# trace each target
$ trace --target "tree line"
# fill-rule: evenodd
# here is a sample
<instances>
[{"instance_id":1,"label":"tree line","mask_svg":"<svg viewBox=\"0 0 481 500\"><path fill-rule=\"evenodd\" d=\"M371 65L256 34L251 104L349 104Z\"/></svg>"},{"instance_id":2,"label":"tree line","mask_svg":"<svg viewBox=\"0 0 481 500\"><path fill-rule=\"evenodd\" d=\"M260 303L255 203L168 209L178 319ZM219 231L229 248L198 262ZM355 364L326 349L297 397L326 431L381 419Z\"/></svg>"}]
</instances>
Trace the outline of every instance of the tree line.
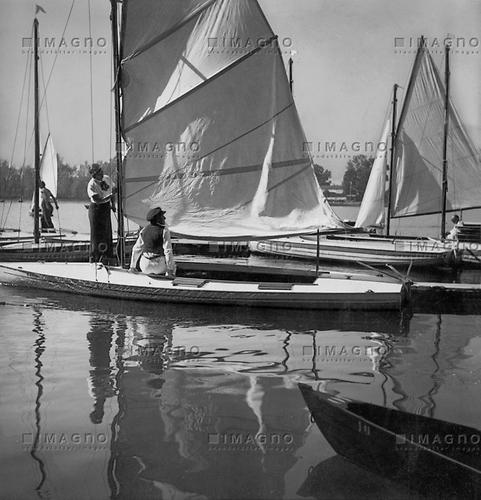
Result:
<instances>
[{"instance_id":1,"label":"tree line","mask_svg":"<svg viewBox=\"0 0 481 500\"><path fill-rule=\"evenodd\" d=\"M343 195L354 201L361 201L365 191L367 184L374 160L374 157L368 157L365 155L361 154L353 156L348 162L341 185L343 191ZM314 168L315 174L319 183L323 188L326 195L328 195L329 186L331 185L331 171L315 163Z\"/></svg>"},{"instance_id":2,"label":"tree line","mask_svg":"<svg viewBox=\"0 0 481 500\"><path fill-rule=\"evenodd\" d=\"M30 199L34 190L34 168L30 166L26 166L19 168L11 167L6 160L0 160L0 199ZM89 170L91 165L86 162L78 168L70 165L57 155L58 169L57 198L67 200L87 200L87 185L90 179ZM102 167L105 173L115 178L114 159L109 162L98 162Z\"/></svg>"},{"instance_id":3,"label":"tree line","mask_svg":"<svg viewBox=\"0 0 481 500\"><path fill-rule=\"evenodd\" d=\"M10 167L6 160L0 160L0 199L27 199L31 197L34 189L34 169L30 166L25 166L21 168ZM89 170L90 165L87 161L81 167L75 167L70 165L57 155L58 167L58 175L57 198L68 200L87 200L86 188L90 179ZM342 183L343 195L355 201L361 201L367 184L374 159L361 154L355 156L348 161ZM320 185L327 191L331 183L331 171L315 163L314 171ZM98 162L106 173L115 179L115 159L108 162Z\"/></svg>"}]
</instances>

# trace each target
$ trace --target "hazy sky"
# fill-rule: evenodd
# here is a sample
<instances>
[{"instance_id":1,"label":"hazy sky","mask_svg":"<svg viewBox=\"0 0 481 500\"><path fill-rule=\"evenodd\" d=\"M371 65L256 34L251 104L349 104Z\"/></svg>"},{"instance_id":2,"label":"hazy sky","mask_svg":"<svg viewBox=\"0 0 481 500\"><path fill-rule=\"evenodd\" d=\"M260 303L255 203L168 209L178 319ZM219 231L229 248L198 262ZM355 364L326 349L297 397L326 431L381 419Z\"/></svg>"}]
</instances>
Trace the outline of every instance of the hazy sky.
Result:
<instances>
[{"instance_id":1,"label":"hazy sky","mask_svg":"<svg viewBox=\"0 0 481 500\"><path fill-rule=\"evenodd\" d=\"M351 145L364 142L377 140L380 135L393 84L397 83L405 87L415 53L415 39L422 34L428 37L428 46L434 45L433 56L443 71L442 50L436 50L436 38L441 45L447 34L465 39L466 47L460 41L454 44L451 61L452 81L452 95L467 129L477 146L481 146L481 2L471 0L259 0L280 41L290 38L294 52L295 99L308 140L320 149L316 161L333 171L334 180L340 180L349 156L357 153ZM92 85L94 101L94 160L104 160L113 155L111 143L111 48L108 0L91 0L91 31L98 53L90 57L71 42L77 37L81 46L89 33L88 0L76 0L65 36L66 45L61 48L71 52L58 54L47 94L49 128L46 122L46 112L42 110L42 130L50 129L57 151L70 163L77 164L92 160L90 93L90 58L92 65ZM41 5L47 13L39 13L41 39L54 37L58 47L71 5L71 0L0 0L0 52L2 64L0 96L0 159L11 159L25 67L27 45L31 32L35 4ZM23 160L27 117L24 103L13 163L21 164ZM42 58L46 80L55 59L52 49L45 48ZM31 114L28 118L27 163L32 164L31 129ZM326 153L326 142L335 142L336 151ZM341 158L332 158L337 153Z\"/></svg>"}]
</instances>

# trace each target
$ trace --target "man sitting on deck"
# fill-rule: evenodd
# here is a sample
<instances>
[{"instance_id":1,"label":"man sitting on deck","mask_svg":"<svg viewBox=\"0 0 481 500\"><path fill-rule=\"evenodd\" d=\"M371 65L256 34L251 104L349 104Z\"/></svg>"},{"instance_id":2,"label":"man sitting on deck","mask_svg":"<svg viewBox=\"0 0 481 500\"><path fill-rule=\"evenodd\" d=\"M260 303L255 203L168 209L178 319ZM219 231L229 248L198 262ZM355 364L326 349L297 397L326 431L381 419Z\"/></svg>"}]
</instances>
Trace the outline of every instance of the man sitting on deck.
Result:
<instances>
[{"instance_id":1,"label":"man sitting on deck","mask_svg":"<svg viewBox=\"0 0 481 500\"><path fill-rule=\"evenodd\" d=\"M459 239L459 235L463 226L463 222L460 219L458 215L454 215L451 219L454 225L453 229L450 231L446 237L446 239L454 241L458 241Z\"/></svg>"},{"instance_id":2,"label":"man sitting on deck","mask_svg":"<svg viewBox=\"0 0 481 500\"><path fill-rule=\"evenodd\" d=\"M149 223L141 232L132 250L132 253L129 271L136 273L139 269L145 274L159 277L164 276L172 280L175 276L175 266L169 229L166 224L165 213L159 206L150 210L147 214L146 218Z\"/></svg>"}]
</instances>

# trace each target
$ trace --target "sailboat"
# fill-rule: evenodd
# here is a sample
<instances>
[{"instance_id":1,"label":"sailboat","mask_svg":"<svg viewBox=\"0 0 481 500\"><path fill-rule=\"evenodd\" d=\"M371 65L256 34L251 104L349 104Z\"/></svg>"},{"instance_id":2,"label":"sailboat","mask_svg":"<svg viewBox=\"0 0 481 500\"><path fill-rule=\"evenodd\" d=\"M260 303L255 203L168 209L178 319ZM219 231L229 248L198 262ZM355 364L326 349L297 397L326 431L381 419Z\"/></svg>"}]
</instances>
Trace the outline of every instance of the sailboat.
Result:
<instances>
[{"instance_id":1,"label":"sailboat","mask_svg":"<svg viewBox=\"0 0 481 500\"><path fill-rule=\"evenodd\" d=\"M57 166L57 158L52 139L51 134L49 133L46 140L40 162L40 179L43 180L48 188L52 193L55 198L57 198L57 179L58 175ZM3 231L0 240L0 247L7 245L23 242L30 246L33 239L33 234L18 230L17 230L15 231ZM33 216L35 212L35 193L32 193L32 202L30 212ZM45 233L40 236L45 237ZM1 258L1 248L0 250L0 260ZM57 234L56 236L61 236Z\"/></svg>"},{"instance_id":2,"label":"sailboat","mask_svg":"<svg viewBox=\"0 0 481 500\"><path fill-rule=\"evenodd\" d=\"M391 157L392 173L389 177L389 190L386 189L387 157L386 152L378 155L374 163L355 226L359 229L370 227L386 226L386 236L370 233L351 235L328 236L329 242L321 240L320 257L346 261L360 260L372 264L389 262L403 264L438 265L451 261L453 257L453 243L445 240L446 212L479 207L478 185L481 172L479 153L467 133L449 96L449 46L446 47L446 73L444 82L422 38L414 63L399 120L396 124L397 85L394 85L392 114L385 125L380 144L387 144L389 124L391 120ZM390 219L441 213L440 239L390 235ZM307 236L308 241L272 242L277 253L299 257L314 258L317 251L312 236ZM465 233L474 232L480 226L466 225ZM468 245L459 242L456 246L457 254ZM389 194L387 215L384 199L387 190ZM289 251L278 252L281 242ZM334 251L329 258L327 253L330 246ZM363 252L370 253L363 258Z\"/></svg>"},{"instance_id":3,"label":"sailboat","mask_svg":"<svg viewBox=\"0 0 481 500\"><path fill-rule=\"evenodd\" d=\"M393 172L390 179L388 211L386 224L388 236L391 219L422 215L441 214L440 238L431 244L448 247L455 247L458 255L462 254L463 260L481 262L473 251L471 243L479 243L479 224L467 224L461 228L459 241L453 242L444 239L446 234L446 213L479 207L478 186L481 170L478 151L465 129L449 94L450 75L449 62L450 46L446 46L444 82L421 36L421 40L414 64L395 137L391 161ZM358 219L356 227L372 225L372 219L384 212L384 206L367 192L364 201L371 212L371 219ZM380 183L380 173L373 170L372 177ZM396 236L397 241L409 239L404 236ZM397 109L393 106L393 121ZM394 85L394 98L397 89ZM478 237L474 234L478 228Z\"/></svg>"},{"instance_id":4,"label":"sailboat","mask_svg":"<svg viewBox=\"0 0 481 500\"><path fill-rule=\"evenodd\" d=\"M365 192L355 224L359 231L352 234L338 234L325 237L316 242L316 237L311 235L304 235L294 238L288 238L250 243L250 249L256 253L306 259L310 260L317 259L351 263L362 262L372 265L411 265L428 266L441 265L447 261L448 253L441 245L433 251L426 249L427 244L419 245L417 237L405 240L393 239L387 239L368 232L360 232L365 228L380 228L385 225L386 217L385 205L387 162L387 148L391 119L387 118L378 144L379 145Z\"/></svg>"},{"instance_id":5,"label":"sailboat","mask_svg":"<svg viewBox=\"0 0 481 500\"><path fill-rule=\"evenodd\" d=\"M40 228L40 181L45 182L46 187L51 191L55 198L57 197L57 181L58 177L57 156L50 132L48 135L41 155L40 148L39 92L38 83L39 79L38 72L38 19L34 20L34 48L33 52L34 82L34 140L35 144L34 161L34 190L32 198L31 214L33 218L34 226L33 235L17 231L13 234L3 234L0 244L0 261L19 260L58 260L59 253L67 260L81 261L88 259L89 247L89 242L80 240L74 234L68 235L49 230L44 233L44 228Z\"/></svg>"},{"instance_id":6,"label":"sailboat","mask_svg":"<svg viewBox=\"0 0 481 500\"><path fill-rule=\"evenodd\" d=\"M123 2L120 47L118 43L117 1L111 0L114 47L116 130L117 145L123 139L127 147L125 157L117 150L119 217L119 235L123 235L123 215L134 222L143 223L148 209L160 205L164 209L171 232L178 236L208 240L248 240L336 229L344 227L325 199L315 178L311 158L303 152L304 135L288 83L277 39L256 0L220 0ZM126 272L122 236L120 242L120 268L108 267L101 264L21 263L2 264L3 269L19 282L35 288L45 288L96 296L149 301L323 309L397 309L409 293L404 283L388 277L325 273L306 284L211 280L205 277L168 280ZM196 145L196 155L185 157L177 154L173 144ZM138 154L138 144L166 152L166 156ZM217 48L226 40L236 40L235 49Z\"/></svg>"}]
</instances>

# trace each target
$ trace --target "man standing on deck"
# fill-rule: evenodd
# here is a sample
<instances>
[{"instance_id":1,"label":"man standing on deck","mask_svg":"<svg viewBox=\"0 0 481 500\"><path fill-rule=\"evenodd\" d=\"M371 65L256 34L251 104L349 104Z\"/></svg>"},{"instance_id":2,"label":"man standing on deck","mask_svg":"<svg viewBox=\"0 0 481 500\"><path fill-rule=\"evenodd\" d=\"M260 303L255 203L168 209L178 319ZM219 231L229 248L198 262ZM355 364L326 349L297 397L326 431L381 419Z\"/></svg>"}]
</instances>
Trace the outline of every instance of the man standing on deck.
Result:
<instances>
[{"instance_id":1,"label":"man standing on deck","mask_svg":"<svg viewBox=\"0 0 481 500\"><path fill-rule=\"evenodd\" d=\"M58 211L59 208L57 200L50 190L46 186L44 181L40 181L40 199L41 221L41 232L55 232L54 224L52 220L53 210L52 201ZM33 205L30 212L31 216L34 214L34 210Z\"/></svg>"},{"instance_id":2,"label":"man standing on deck","mask_svg":"<svg viewBox=\"0 0 481 500\"><path fill-rule=\"evenodd\" d=\"M114 196L115 190L113 183L109 176L104 175L103 171L99 164L93 163L90 169L91 179L88 184L87 189L88 195L90 199L89 211L90 231L90 262L97 262L102 261L108 264L113 257L112 229L110 211L116 212Z\"/></svg>"}]
</instances>

